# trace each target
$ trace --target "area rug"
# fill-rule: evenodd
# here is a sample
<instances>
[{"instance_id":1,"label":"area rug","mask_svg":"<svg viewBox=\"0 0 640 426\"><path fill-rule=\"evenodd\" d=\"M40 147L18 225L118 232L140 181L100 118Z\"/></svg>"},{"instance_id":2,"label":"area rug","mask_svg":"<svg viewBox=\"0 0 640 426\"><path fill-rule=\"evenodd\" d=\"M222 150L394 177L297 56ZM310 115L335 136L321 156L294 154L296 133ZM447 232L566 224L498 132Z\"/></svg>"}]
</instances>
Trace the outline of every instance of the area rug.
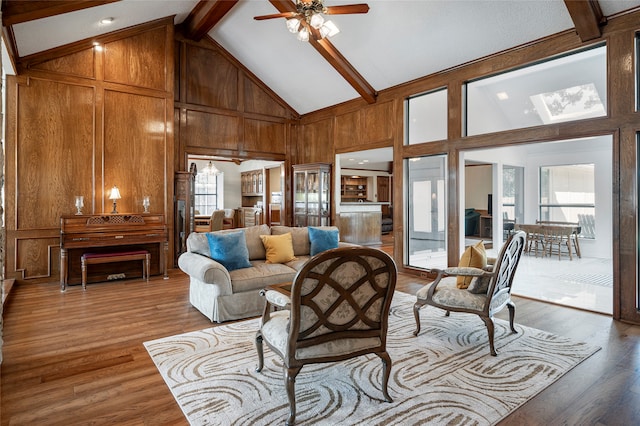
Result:
<instances>
[{"instance_id":1,"label":"area rug","mask_svg":"<svg viewBox=\"0 0 640 426\"><path fill-rule=\"evenodd\" d=\"M496 320L496 357L490 356L486 328L476 315L453 313L447 318L442 310L425 306L421 311L422 332L414 338L413 296L396 291L393 299L388 336L388 350L393 362L389 390L393 403L384 402L381 390L382 363L376 355L366 356L343 362L305 366L296 379L297 424L332 425L406 425L410 424L485 425L495 424L598 350L598 347L516 324L517 335L511 333L506 321ZM146 342L145 346L189 422L193 425L260 425L283 424L289 415L281 361L265 345L265 366L261 373L256 373L257 360L254 339L260 320L254 319Z\"/></svg>"}]
</instances>

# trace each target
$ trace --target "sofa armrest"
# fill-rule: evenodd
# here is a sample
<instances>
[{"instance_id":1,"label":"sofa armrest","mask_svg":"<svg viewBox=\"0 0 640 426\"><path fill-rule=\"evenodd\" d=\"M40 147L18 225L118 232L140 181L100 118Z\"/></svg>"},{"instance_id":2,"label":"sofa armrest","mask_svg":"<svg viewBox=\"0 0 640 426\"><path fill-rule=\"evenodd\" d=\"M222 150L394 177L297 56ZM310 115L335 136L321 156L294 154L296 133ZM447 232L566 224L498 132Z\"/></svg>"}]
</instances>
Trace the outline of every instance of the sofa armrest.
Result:
<instances>
[{"instance_id":1,"label":"sofa armrest","mask_svg":"<svg viewBox=\"0 0 640 426\"><path fill-rule=\"evenodd\" d=\"M180 269L192 277L204 283L211 284L215 284L221 287L220 294L232 294L231 279L228 270L220 263L212 259L202 255L190 252L186 252L179 256L178 263Z\"/></svg>"}]
</instances>

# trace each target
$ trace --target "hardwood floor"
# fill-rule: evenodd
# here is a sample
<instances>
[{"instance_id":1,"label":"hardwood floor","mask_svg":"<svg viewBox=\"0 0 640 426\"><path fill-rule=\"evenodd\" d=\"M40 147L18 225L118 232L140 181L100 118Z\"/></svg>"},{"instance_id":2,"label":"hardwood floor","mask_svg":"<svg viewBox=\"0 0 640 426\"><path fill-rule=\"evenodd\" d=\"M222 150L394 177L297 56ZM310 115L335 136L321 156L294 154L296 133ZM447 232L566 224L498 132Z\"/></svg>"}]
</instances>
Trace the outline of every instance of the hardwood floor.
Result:
<instances>
[{"instance_id":1,"label":"hardwood floor","mask_svg":"<svg viewBox=\"0 0 640 426\"><path fill-rule=\"evenodd\" d=\"M1 425L108 425L187 425L186 420L141 343L145 341L213 326L208 320L188 303L188 278L178 270L171 271L169 281L155 276L147 283L141 280L92 284L84 291L78 286L71 286L66 293L60 293L58 283L18 285L13 289L6 307L4 319L4 359L1 369ZM640 327L613 321L607 316L516 298L518 323L597 344L604 348L584 362L503 421L500 425L521 425L580 424L607 425L638 424L640 419ZM417 278L401 274L397 290L413 293L425 282ZM498 317L507 318L506 310Z\"/></svg>"}]
</instances>

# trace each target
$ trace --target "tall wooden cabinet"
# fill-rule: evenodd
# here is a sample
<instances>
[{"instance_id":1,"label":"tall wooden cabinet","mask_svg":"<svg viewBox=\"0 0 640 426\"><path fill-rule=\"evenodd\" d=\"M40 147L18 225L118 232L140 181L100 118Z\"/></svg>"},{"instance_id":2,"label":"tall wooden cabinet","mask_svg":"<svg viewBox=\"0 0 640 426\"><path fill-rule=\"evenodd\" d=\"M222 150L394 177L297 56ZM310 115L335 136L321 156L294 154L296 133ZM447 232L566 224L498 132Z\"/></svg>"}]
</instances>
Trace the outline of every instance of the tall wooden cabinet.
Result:
<instances>
[{"instance_id":1,"label":"tall wooden cabinet","mask_svg":"<svg viewBox=\"0 0 640 426\"><path fill-rule=\"evenodd\" d=\"M186 240L189 234L195 231L195 179L197 172L195 163L192 163L189 172L175 172L175 214L174 218L175 222L174 229L175 252L174 264L177 268L177 260L180 255L186 251Z\"/></svg>"},{"instance_id":2,"label":"tall wooden cabinet","mask_svg":"<svg viewBox=\"0 0 640 426\"><path fill-rule=\"evenodd\" d=\"M294 197L294 226L325 226L330 225L331 217L331 165L322 163L293 165Z\"/></svg>"}]
</instances>

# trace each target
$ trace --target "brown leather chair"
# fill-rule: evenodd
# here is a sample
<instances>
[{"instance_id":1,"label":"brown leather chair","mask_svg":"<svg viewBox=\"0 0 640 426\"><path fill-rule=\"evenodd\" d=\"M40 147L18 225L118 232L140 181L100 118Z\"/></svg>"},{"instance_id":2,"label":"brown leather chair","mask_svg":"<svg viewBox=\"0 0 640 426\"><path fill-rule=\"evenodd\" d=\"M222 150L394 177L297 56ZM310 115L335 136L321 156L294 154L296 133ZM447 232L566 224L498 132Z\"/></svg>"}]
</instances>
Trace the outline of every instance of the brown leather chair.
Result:
<instances>
[{"instance_id":1,"label":"brown leather chair","mask_svg":"<svg viewBox=\"0 0 640 426\"><path fill-rule=\"evenodd\" d=\"M381 358L383 363L381 390L386 401L393 402L387 390L392 362L386 349L386 339L390 306L396 284L397 272L393 259L383 251L362 247L343 247L323 252L310 259L297 275L291 286L290 297L275 290L265 291L267 301L260 330L256 333L256 345L259 360L258 373L263 369L263 342L283 360L284 380L290 406L290 413L286 425L294 425L296 415L295 380L302 367L307 364L339 361L372 353ZM282 310L271 312L271 306L280 306ZM315 297L322 293L325 297Z\"/></svg>"}]
</instances>

